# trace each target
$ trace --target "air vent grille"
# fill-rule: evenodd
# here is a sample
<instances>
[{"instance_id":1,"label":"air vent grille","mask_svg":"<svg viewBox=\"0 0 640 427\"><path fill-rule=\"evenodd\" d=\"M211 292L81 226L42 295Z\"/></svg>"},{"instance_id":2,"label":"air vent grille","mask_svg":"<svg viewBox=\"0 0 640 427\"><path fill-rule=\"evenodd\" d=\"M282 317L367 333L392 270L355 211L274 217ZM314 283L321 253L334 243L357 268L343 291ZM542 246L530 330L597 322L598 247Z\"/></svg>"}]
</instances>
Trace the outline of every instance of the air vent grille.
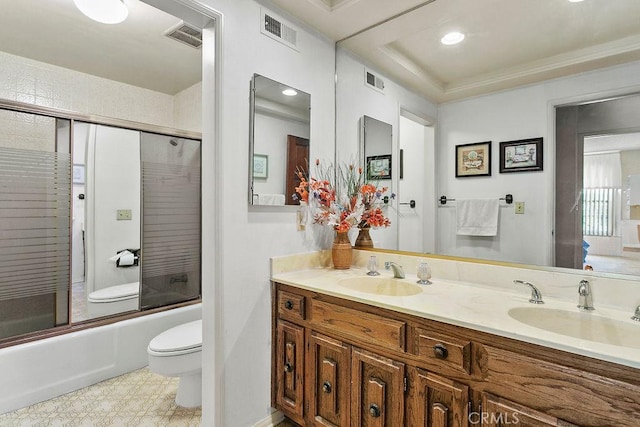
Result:
<instances>
[{"instance_id":1,"label":"air vent grille","mask_svg":"<svg viewBox=\"0 0 640 427\"><path fill-rule=\"evenodd\" d=\"M202 32L198 29L187 24L183 22L165 32L166 36L175 40L182 43L197 49L201 47L202 43Z\"/></svg>"},{"instance_id":2,"label":"air vent grille","mask_svg":"<svg viewBox=\"0 0 640 427\"><path fill-rule=\"evenodd\" d=\"M382 79L371 72L365 69L365 85L380 92L384 92L385 85L383 80Z\"/></svg>"},{"instance_id":3,"label":"air vent grille","mask_svg":"<svg viewBox=\"0 0 640 427\"><path fill-rule=\"evenodd\" d=\"M296 50L297 50L297 30L276 15L268 11L262 10L261 33L286 45Z\"/></svg>"}]
</instances>

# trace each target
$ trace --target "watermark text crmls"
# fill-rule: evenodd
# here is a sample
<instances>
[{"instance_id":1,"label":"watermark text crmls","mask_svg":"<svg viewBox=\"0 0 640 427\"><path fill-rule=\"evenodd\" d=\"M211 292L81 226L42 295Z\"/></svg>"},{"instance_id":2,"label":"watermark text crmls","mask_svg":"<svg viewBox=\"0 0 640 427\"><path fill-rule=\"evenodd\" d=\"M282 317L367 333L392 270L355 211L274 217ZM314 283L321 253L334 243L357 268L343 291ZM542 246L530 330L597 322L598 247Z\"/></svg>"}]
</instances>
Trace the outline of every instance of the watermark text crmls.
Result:
<instances>
[{"instance_id":1,"label":"watermark text crmls","mask_svg":"<svg viewBox=\"0 0 640 427\"><path fill-rule=\"evenodd\" d=\"M469 423L473 425L487 424L510 425L515 425L519 424L518 412L509 413L499 412L498 413L492 412L470 412L468 416Z\"/></svg>"}]
</instances>

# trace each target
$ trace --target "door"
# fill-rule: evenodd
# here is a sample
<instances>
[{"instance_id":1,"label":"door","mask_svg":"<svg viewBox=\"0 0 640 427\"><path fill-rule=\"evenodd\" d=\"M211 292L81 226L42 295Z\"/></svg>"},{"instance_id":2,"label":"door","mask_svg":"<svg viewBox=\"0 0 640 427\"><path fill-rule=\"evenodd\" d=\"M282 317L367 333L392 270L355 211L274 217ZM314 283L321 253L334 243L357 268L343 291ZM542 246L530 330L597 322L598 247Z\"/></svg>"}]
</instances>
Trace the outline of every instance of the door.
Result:
<instances>
[{"instance_id":1,"label":"door","mask_svg":"<svg viewBox=\"0 0 640 427\"><path fill-rule=\"evenodd\" d=\"M350 347L342 342L322 335L315 332L310 332L307 359L308 384L310 397L309 417L313 425L326 426L340 426L347 427L349 423L349 409L350 397L349 393L350 379L349 371L350 367L349 359L350 353Z\"/></svg>"},{"instance_id":2,"label":"door","mask_svg":"<svg viewBox=\"0 0 640 427\"><path fill-rule=\"evenodd\" d=\"M304 328L285 321L279 320L277 325L276 373L276 402L279 408L289 417L298 423L302 423L303 411L304 351Z\"/></svg>"},{"instance_id":3,"label":"door","mask_svg":"<svg viewBox=\"0 0 640 427\"><path fill-rule=\"evenodd\" d=\"M402 426L404 422L404 384L405 364L359 349L354 348L352 352L351 375L352 380L351 401L351 427L389 427Z\"/></svg>"},{"instance_id":4,"label":"door","mask_svg":"<svg viewBox=\"0 0 640 427\"><path fill-rule=\"evenodd\" d=\"M294 200L292 196L295 192L295 188L299 186L300 180L296 172L299 170L308 175L309 161L309 139L298 137L291 135L287 135L287 162L286 177L285 200L285 204L290 205L295 205L299 204L299 200Z\"/></svg>"},{"instance_id":5,"label":"door","mask_svg":"<svg viewBox=\"0 0 640 427\"><path fill-rule=\"evenodd\" d=\"M511 401L488 393L483 393L482 406L482 413L478 413L470 414L469 419L472 424L476 424L479 417L483 426L494 426L499 427L511 425L517 425L521 427L545 427L549 426L576 427L575 425L550 415L548 415Z\"/></svg>"},{"instance_id":6,"label":"door","mask_svg":"<svg viewBox=\"0 0 640 427\"><path fill-rule=\"evenodd\" d=\"M407 426L448 427L460 427L468 425L467 411L469 400L469 390L468 386L418 368L408 368L409 390L407 398Z\"/></svg>"}]
</instances>

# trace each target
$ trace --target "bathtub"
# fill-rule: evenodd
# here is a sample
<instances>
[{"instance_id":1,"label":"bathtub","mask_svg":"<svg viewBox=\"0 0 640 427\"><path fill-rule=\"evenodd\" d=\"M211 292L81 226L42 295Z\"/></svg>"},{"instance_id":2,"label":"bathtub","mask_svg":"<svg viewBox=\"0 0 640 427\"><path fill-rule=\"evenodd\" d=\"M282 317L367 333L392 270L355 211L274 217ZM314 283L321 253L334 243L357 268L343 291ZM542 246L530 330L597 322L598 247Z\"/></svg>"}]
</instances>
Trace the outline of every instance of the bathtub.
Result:
<instances>
[{"instance_id":1,"label":"bathtub","mask_svg":"<svg viewBox=\"0 0 640 427\"><path fill-rule=\"evenodd\" d=\"M147 365L147 346L150 340L161 332L176 325L201 318L201 303L161 312L102 326L6 348L0 350L0 414L8 412L64 394L143 367Z\"/></svg>"}]
</instances>

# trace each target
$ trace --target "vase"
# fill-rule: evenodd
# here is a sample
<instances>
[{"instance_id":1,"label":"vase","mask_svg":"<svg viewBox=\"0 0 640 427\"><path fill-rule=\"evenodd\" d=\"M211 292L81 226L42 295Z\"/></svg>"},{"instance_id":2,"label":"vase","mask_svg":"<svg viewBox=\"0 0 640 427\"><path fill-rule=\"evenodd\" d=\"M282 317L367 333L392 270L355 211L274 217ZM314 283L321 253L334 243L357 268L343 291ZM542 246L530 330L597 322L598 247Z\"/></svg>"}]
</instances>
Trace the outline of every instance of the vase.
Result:
<instances>
[{"instance_id":1,"label":"vase","mask_svg":"<svg viewBox=\"0 0 640 427\"><path fill-rule=\"evenodd\" d=\"M370 235L370 227L367 225L359 228L359 233L354 244L354 248L359 249L369 249L374 247L373 242Z\"/></svg>"},{"instance_id":2,"label":"vase","mask_svg":"<svg viewBox=\"0 0 640 427\"><path fill-rule=\"evenodd\" d=\"M347 232L337 232L333 243L332 250L332 258L334 266L334 269L349 269L351 265L352 259L352 247Z\"/></svg>"}]
</instances>

